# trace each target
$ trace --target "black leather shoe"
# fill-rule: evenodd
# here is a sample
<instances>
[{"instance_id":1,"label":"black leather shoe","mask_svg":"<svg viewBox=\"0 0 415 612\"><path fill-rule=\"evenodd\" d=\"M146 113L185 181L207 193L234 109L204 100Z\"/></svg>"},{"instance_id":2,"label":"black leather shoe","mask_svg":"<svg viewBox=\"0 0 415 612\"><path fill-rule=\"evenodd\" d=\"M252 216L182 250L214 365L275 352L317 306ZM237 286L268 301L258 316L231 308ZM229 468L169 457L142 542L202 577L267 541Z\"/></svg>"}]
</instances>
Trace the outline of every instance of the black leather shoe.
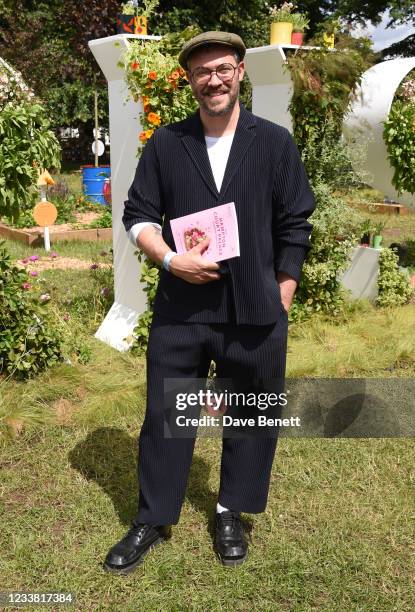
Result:
<instances>
[{"instance_id":1,"label":"black leather shoe","mask_svg":"<svg viewBox=\"0 0 415 612\"><path fill-rule=\"evenodd\" d=\"M132 526L123 538L111 548L106 557L104 564L104 568L108 571L119 574L127 574L135 569L142 561L147 552L152 549L159 543L168 539L171 537L171 526L153 526L133 521Z\"/></svg>"},{"instance_id":2,"label":"black leather shoe","mask_svg":"<svg viewBox=\"0 0 415 612\"><path fill-rule=\"evenodd\" d=\"M216 513L215 520L215 550L222 564L226 566L235 566L244 562L247 556L248 544L244 534L242 523L238 512L228 511Z\"/></svg>"}]
</instances>

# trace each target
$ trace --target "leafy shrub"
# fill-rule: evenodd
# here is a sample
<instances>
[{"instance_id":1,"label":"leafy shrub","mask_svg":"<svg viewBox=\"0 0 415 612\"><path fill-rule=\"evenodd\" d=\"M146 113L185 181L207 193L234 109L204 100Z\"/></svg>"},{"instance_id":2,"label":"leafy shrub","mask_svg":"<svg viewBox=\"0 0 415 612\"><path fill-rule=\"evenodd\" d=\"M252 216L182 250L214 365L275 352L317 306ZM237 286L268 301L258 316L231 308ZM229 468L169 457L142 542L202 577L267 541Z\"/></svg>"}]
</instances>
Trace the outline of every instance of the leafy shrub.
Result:
<instances>
[{"instance_id":1,"label":"leafy shrub","mask_svg":"<svg viewBox=\"0 0 415 612\"><path fill-rule=\"evenodd\" d=\"M101 206L100 216L96 219L89 223L87 227L92 228L112 228L112 213L111 209L105 208Z\"/></svg>"},{"instance_id":2,"label":"leafy shrub","mask_svg":"<svg viewBox=\"0 0 415 612\"><path fill-rule=\"evenodd\" d=\"M415 194L415 140L414 136L415 122L415 101L411 104L398 100L394 102L387 120L384 122L384 130L383 134L388 153L388 157L394 169L392 183L399 194L405 191Z\"/></svg>"},{"instance_id":3,"label":"leafy shrub","mask_svg":"<svg viewBox=\"0 0 415 612\"><path fill-rule=\"evenodd\" d=\"M409 275L404 271L399 269L398 264L398 256L391 248L385 248L380 251L379 258L378 295L376 302L378 306L386 307L389 306L399 306L407 303L414 292L409 283Z\"/></svg>"},{"instance_id":4,"label":"leafy shrub","mask_svg":"<svg viewBox=\"0 0 415 612\"><path fill-rule=\"evenodd\" d=\"M60 166L60 146L54 134L50 129L50 123L42 106L28 102L21 102L16 105L9 103L5 105L0 114L0 214L16 220L21 210L26 210L32 207L38 192L36 185L38 174L38 168L46 167L51 168Z\"/></svg>"},{"instance_id":5,"label":"leafy shrub","mask_svg":"<svg viewBox=\"0 0 415 612\"><path fill-rule=\"evenodd\" d=\"M415 239L407 239L404 243L405 254L404 255L403 261L401 265L407 267L415 268Z\"/></svg>"},{"instance_id":6,"label":"leafy shrub","mask_svg":"<svg viewBox=\"0 0 415 612\"><path fill-rule=\"evenodd\" d=\"M33 92L25 83L20 72L14 69L0 57L0 112L9 103L16 103L33 101L35 97Z\"/></svg>"},{"instance_id":7,"label":"leafy shrub","mask_svg":"<svg viewBox=\"0 0 415 612\"><path fill-rule=\"evenodd\" d=\"M136 251L138 261L142 263L140 281L145 283L144 290L147 294L147 310L141 314L133 331L134 341L131 348L133 353L139 355L143 355L146 351L150 327L153 314L153 306L159 279L160 266L159 266L144 256L140 251Z\"/></svg>"},{"instance_id":8,"label":"leafy shrub","mask_svg":"<svg viewBox=\"0 0 415 612\"><path fill-rule=\"evenodd\" d=\"M32 291L27 272L13 265L2 241L0 245L0 309L1 313L0 332L0 372L6 372L23 378L37 373L43 369L61 360L61 338L55 329L47 312L47 300L43 301L38 292Z\"/></svg>"},{"instance_id":9,"label":"leafy shrub","mask_svg":"<svg viewBox=\"0 0 415 612\"><path fill-rule=\"evenodd\" d=\"M295 139L300 149L304 147L311 136L322 138L328 119L332 119L336 128L336 140L340 138L343 117L349 106L351 96L360 80L363 73L373 62L373 58L369 50L370 44L364 39L355 40L351 37L343 35L339 41L336 52L333 53L323 47L302 53L298 52L288 58L288 65L291 71L294 89L293 96L289 107L292 115Z\"/></svg>"},{"instance_id":10,"label":"leafy shrub","mask_svg":"<svg viewBox=\"0 0 415 612\"><path fill-rule=\"evenodd\" d=\"M347 206L341 198L333 196L328 186L323 183L317 183L313 188L316 201L316 209L311 218L313 229L311 236L311 247L302 271L302 278L289 316L292 321L302 320L314 312L320 312L332 315L338 315L344 305L344 293L340 280L340 273L347 267L350 255L359 235L362 221L360 215L355 211Z\"/></svg>"},{"instance_id":11,"label":"leafy shrub","mask_svg":"<svg viewBox=\"0 0 415 612\"><path fill-rule=\"evenodd\" d=\"M338 126L332 117L326 117L322 125L322 132L311 131L307 140L302 146L301 155L307 174L312 185L324 183L333 190L347 190L355 188L365 182L366 176L363 170L363 161L367 153L365 143L357 142L338 136Z\"/></svg>"},{"instance_id":12,"label":"leafy shrub","mask_svg":"<svg viewBox=\"0 0 415 612\"><path fill-rule=\"evenodd\" d=\"M415 71L411 71L402 82L396 93L388 118L384 123L383 137L387 148L388 158L394 170L394 174L392 179L392 183L399 194L405 191L415 194L415 140L414 136L415 122Z\"/></svg>"}]
</instances>

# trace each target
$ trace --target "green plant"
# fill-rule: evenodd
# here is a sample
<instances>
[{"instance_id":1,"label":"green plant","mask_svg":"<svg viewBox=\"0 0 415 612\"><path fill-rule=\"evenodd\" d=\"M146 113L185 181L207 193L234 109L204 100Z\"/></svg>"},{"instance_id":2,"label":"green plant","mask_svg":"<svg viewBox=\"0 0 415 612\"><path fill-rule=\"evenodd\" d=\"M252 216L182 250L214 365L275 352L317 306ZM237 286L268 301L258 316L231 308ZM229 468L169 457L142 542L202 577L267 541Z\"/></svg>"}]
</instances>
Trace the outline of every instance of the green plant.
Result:
<instances>
[{"instance_id":1,"label":"green plant","mask_svg":"<svg viewBox=\"0 0 415 612\"><path fill-rule=\"evenodd\" d=\"M308 18L306 14L300 13L292 13L293 32L303 32L307 29L309 28L309 24L310 20Z\"/></svg>"},{"instance_id":2,"label":"green plant","mask_svg":"<svg viewBox=\"0 0 415 612\"><path fill-rule=\"evenodd\" d=\"M389 159L394 169L392 183L399 194L404 192L415 193L415 139L414 135L415 127L415 97L412 103L397 99L392 106L388 118L384 123L383 137L386 145Z\"/></svg>"},{"instance_id":3,"label":"green plant","mask_svg":"<svg viewBox=\"0 0 415 612\"><path fill-rule=\"evenodd\" d=\"M112 226L112 212L110 209L106 209L102 211L100 211L100 216L96 219L89 223L87 227L92 228L111 228Z\"/></svg>"},{"instance_id":4,"label":"green plant","mask_svg":"<svg viewBox=\"0 0 415 612\"><path fill-rule=\"evenodd\" d=\"M14 69L0 57L0 110L2 110L6 104L11 103L16 104L22 102L33 102L35 97L33 92L25 83L20 72Z\"/></svg>"},{"instance_id":5,"label":"green plant","mask_svg":"<svg viewBox=\"0 0 415 612\"><path fill-rule=\"evenodd\" d=\"M159 3L159 0L144 0L143 2L144 8L138 9L138 14L145 17L149 18L153 15L155 10Z\"/></svg>"},{"instance_id":6,"label":"green plant","mask_svg":"<svg viewBox=\"0 0 415 612\"><path fill-rule=\"evenodd\" d=\"M373 230L374 235L381 235L386 225L386 222L383 222L379 221L374 225Z\"/></svg>"},{"instance_id":7,"label":"green plant","mask_svg":"<svg viewBox=\"0 0 415 612\"><path fill-rule=\"evenodd\" d=\"M313 184L313 189L316 200L316 209L311 218L313 229L311 236L311 248L303 267L301 282L289 315L291 321L303 320L312 314L320 312L331 315L338 315L343 308L345 296L340 280L341 273L347 266L351 252L356 242L361 224L361 219L359 214L348 207L342 199L333 195L329 187L322 182Z\"/></svg>"},{"instance_id":8,"label":"green plant","mask_svg":"<svg viewBox=\"0 0 415 612\"><path fill-rule=\"evenodd\" d=\"M124 55L119 65L125 70L125 76L130 93L135 101L141 100L143 104L143 110L140 114L140 119L142 130L139 135L140 142L144 145L159 126L182 120L188 117L196 109L197 105L186 80L184 70L178 65L177 54L183 43L197 33L195 28L190 27L178 35L167 35L156 41L132 41L129 48Z\"/></svg>"},{"instance_id":9,"label":"green plant","mask_svg":"<svg viewBox=\"0 0 415 612\"><path fill-rule=\"evenodd\" d=\"M415 239L406 239L403 246L405 250L404 253L402 266L408 267L415 268Z\"/></svg>"},{"instance_id":10,"label":"green plant","mask_svg":"<svg viewBox=\"0 0 415 612\"><path fill-rule=\"evenodd\" d=\"M391 248L383 248L379 254L378 296L376 302L377 305L383 307L405 305L413 295L414 291L410 285L408 273L399 269L398 262L398 256Z\"/></svg>"},{"instance_id":11,"label":"green plant","mask_svg":"<svg viewBox=\"0 0 415 612\"><path fill-rule=\"evenodd\" d=\"M339 138L338 131L338 124L332 115L328 114L325 118L320 121L321 127L321 132L311 129L301 147L301 154L309 179L312 184L324 183L334 190L347 191L362 184L366 177L365 173L361 170L366 152L366 147L364 143L349 141L343 138Z\"/></svg>"},{"instance_id":12,"label":"green plant","mask_svg":"<svg viewBox=\"0 0 415 612\"><path fill-rule=\"evenodd\" d=\"M364 244L370 244L370 236L373 231L373 226L371 218L367 218L362 221L360 228L360 232L361 238L365 240Z\"/></svg>"},{"instance_id":13,"label":"green plant","mask_svg":"<svg viewBox=\"0 0 415 612\"><path fill-rule=\"evenodd\" d=\"M49 298L32 288L27 272L13 265L4 245L4 242L0 242L0 309L1 313L0 332L0 372L5 372L18 377L28 377L61 360L61 339L55 328L47 311Z\"/></svg>"},{"instance_id":14,"label":"green plant","mask_svg":"<svg viewBox=\"0 0 415 612\"><path fill-rule=\"evenodd\" d=\"M293 23L293 15L292 11L294 7L294 4L289 2L284 2L280 7L274 6L269 9L270 18L270 22L284 22Z\"/></svg>"},{"instance_id":15,"label":"green plant","mask_svg":"<svg viewBox=\"0 0 415 612\"><path fill-rule=\"evenodd\" d=\"M44 109L41 105L28 102L21 102L16 105L7 103L0 114L0 215L4 215L16 221L21 210L31 208L38 194L37 184L38 168L46 167L50 169L60 167L60 146L52 131Z\"/></svg>"},{"instance_id":16,"label":"green plant","mask_svg":"<svg viewBox=\"0 0 415 612\"><path fill-rule=\"evenodd\" d=\"M134 341L131 348L133 352L138 355L144 355L146 351L150 327L153 314L153 306L159 279L160 267L143 255L140 251L136 251L137 258L141 265L140 281L145 284L144 289L147 295L147 310L141 314L133 331Z\"/></svg>"},{"instance_id":17,"label":"green plant","mask_svg":"<svg viewBox=\"0 0 415 612\"><path fill-rule=\"evenodd\" d=\"M300 149L304 147L307 141L312 137L318 142L324 135L326 128L330 129L334 140L339 140L344 115L349 106L352 95L364 72L369 66L372 60L372 56L366 48L366 43L350 41L351 37L345 37L341 42L341 47L334 53L324 48L310 50L306 52L299 51L288 58L288 66L290 70L293 82L294 90L289 108L292 113L294 136Z\"/></svg>"},{"instance_id":18,"label":"green plant","mask_svg":"<svg viewBox=\"0 0 415 612\"><path fill-rule=\"evenodd\" d=\"M124 3L121 8L121 14L128 15L135 15L137 11L137 6L135 2L129 1L125 3Z\"/></svg>"},{"instance_id":19,"label":"green plant","mask_svg":"<svg viewBox=\"0 0 415 612\"><path fill-rule=\"evenodd\" d=\"M326 19L319 24L318 30L321 34L321 36L325 33L329 35L333 35L340 31L341 28L340 19L337 17L334 18Z\"/></svg>"}]
</instances>

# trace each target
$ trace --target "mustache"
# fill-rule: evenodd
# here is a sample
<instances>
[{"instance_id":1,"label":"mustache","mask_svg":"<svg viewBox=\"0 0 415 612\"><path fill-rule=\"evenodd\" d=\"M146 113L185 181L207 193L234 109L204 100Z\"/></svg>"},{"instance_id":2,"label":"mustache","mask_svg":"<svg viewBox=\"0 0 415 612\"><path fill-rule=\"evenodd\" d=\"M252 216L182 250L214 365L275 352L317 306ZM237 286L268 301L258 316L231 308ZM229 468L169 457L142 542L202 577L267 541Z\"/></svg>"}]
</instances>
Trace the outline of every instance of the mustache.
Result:
<instances>
[{"instance_id":1,"label":"mustache","mask_svg":"<svg viewBox=\"0 0 415 612\"><path fill-rule=\"evenodd\" d=\"M220 86L215 88L209 87L204 89L202 93L204 94L202 95L208 95L212 93L228 93L230 90L229 86L228 88L221 86Z\"/></svg>"}]
</instances>

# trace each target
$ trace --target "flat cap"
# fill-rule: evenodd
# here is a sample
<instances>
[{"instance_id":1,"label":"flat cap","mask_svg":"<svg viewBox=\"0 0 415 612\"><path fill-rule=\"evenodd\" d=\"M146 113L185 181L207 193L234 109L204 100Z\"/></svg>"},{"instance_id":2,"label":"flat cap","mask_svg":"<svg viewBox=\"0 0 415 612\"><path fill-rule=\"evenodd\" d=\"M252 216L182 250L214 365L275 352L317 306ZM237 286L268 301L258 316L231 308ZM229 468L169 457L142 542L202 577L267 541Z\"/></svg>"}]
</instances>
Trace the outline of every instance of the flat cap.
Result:
<instances>
[{"instance_id":1,"label":"flat cap","mask_svg":"<svg viewBox=\"0 0 415 612\"><path fill-rule=\"evenodd\" d=\"M190 54L199 47L216 44L228 46L234 48L238 53L241 60L244 58L246 50L245 44L239 35L232 33L216 31L208 31L195 36L184 44L178 58L180 65L187 70L187 64Z\"/></svg>"}]
</instances>

